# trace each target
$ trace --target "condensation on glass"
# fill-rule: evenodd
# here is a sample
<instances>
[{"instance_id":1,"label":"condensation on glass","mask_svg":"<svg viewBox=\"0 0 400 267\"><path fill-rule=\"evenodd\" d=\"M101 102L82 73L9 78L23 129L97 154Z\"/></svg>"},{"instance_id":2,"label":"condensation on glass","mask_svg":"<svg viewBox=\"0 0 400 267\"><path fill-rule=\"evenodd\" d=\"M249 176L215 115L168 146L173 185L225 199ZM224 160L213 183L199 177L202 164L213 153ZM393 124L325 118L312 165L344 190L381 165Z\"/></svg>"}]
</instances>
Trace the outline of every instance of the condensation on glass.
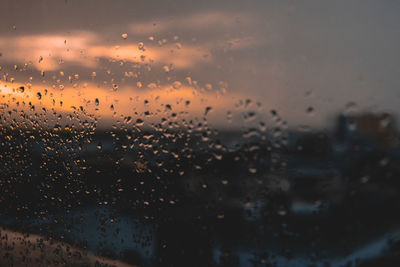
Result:
<instances>
[{"instance_id":1,"label":"condensation on glass","mask_svg":"<svg viewBox=\"0 0 400 267\"><path fill-rule=\"evenodd\" d=\"M68 0L47 1L5 0L0 9L0 264L8 266L384 266L399 262L399 219L396 211L400 202L398 127L396 123L399 112L399 19L400 3L361 1L309 1L300 3L289 1L157 1L153 3L122 0L116 1Z\"/></svg>"}]
</instances>

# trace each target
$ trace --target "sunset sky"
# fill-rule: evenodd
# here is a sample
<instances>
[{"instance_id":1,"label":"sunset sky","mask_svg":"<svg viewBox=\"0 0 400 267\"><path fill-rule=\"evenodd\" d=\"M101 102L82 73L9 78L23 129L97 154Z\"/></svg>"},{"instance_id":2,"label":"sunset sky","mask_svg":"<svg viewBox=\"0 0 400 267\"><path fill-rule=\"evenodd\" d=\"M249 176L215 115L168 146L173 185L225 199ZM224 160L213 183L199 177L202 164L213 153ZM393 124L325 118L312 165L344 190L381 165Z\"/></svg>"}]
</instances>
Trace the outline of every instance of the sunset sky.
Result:
<instances>
[{"instance_id":1,"label":"sunset sky","mask_svg":"<svg viewBox=\"0 0 400 267\"><path fill-rule=\"evenodd\" d=\"M315 127L330 127L335 115L350 106L358 112L391 112L400 117L400 81L400 54L397 50L400 45L400 3L396 1L284 1L165 1L56 0L52 1L4 0L0 9L0 61L1 71L0 94L2 103L28 100L61 112L69 112L71 107L83 105L107 125L119 116L137 116L149 109L153 115L149 120L160 120L168 103L175 112L184 112L184 118L204 117L207 107L213 107L206 117L214 127L237 127L245 123L241 112L254 111L258 114L254 122L270 120L270 110L274 108L293 129L303 124ZM64 102L63 106L51 104L54 97ZM11 90L20 86L26 87L23 93ZM229 112L233 113L233 121L226 120ZM38 100L36 92L42 92L43 97ZM49 95L43 96L46 88ZM97 97L99 105L94 105Z\"/></svg>"}]
</instances>

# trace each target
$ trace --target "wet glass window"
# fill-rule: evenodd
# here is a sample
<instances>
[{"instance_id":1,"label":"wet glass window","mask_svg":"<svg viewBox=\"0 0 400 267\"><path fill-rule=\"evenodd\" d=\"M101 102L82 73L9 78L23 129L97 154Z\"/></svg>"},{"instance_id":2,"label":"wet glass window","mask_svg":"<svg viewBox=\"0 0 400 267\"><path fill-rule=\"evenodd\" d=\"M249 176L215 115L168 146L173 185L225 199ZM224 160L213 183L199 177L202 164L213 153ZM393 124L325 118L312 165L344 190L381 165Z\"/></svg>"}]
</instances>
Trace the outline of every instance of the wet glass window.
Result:
<instances>
[{"instance_id":1,"label":"wet glass window","mask_svg":"<svg viewBox=\"0 0 400 267\"><path fill-rule=\"evenodd\" d=\"M363 266L400 266L400 146L399 142L400 60L400 1L290 1L230 0L208 1L160 0L151 1L105 0L2 0L0 4L0 266Z\"/></svg>"}]
</instances>

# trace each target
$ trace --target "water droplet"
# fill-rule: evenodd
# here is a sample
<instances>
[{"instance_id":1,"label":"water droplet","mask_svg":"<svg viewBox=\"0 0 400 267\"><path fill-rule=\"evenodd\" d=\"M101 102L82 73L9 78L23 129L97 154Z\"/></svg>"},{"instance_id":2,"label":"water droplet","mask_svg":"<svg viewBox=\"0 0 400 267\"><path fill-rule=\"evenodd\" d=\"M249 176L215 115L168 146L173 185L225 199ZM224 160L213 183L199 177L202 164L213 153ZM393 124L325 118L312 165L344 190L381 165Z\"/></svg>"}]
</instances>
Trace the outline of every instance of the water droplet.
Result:
<instances>
[{"instance_id":1,"label":"water droplet","mask_svg":"<svg viewBox=\"0 0 400 267\"><path fill-rule=\"evenodd\" d=\"M363 183L367 183L369 180L369 176L364 176L361 178L361 182Z\"/></svg>"},{"instance_id":2,"label":"water droplet","mask_svg":"<svg viewBox=\"0 0 400 267\"><path fill-rule=\"evenodd\" d=\"M252 174L253 174L257 173L257 169L255 168L249 168L248 171Z\"/></svg>"},{"instance_id":3,"label":"water droplet","mask_svg":"<svg viewBox=\"0 0 400 267\"><path fill-rule=\"evenodd\" d=\"M42 94L39 92L37 93L37 97L40 101L42 97Z\"/></svg>"},{"instance_id":4,"label":"water droplet","mask_svg":"<svg viewBox=\"0 0 400 267\"><path fill-rule=\"evenodd\" d=\"M283 209L281 210L279 210L278 213L280 216L284 216L287 215L287 211Z\"/></svg>"},{"instance_id":5,"label":"water droplet","mask_svg":"<svg viewBox=\"0 0 400 267\"><path fill-rule=\"evenodd\" d=\"M205 112L204 115L207 115L212 109L213 108L209 106L205 108Z\"/></svg>"},{"instance_id":6,"label":"water droplet","mask_svg":"<svg viewBox=\"0 0 400 267\"><path fill-rule=\"evenodd\" d=\"M356 112L358 107L356 103L354 102L348 102L345 107L345 109L344 114L346 115Z\"/></svg>"},{"instance_id":7,"label":"water droplet","mask_svg":"<svg viewBox=\"0 0 400 267\"><path fill-rule=\"evenodd\" d=\"M391 124L392 120L391 116L388 114L383 114L380 118L380 125L382 128L386 128Z\"/></svg>"},{"instance_id":8,"label":"water droplet","mask_svg":"<svg viewBox=\"0 0 400 267\"><path fill-rule=\"evenodd\" d=\"M389 162L389 158L386 157L381 160L380 161L380 165L382 166L386 166Z\"/></svg>"},{"instance_id":9,"label":"water droplet","mask_svg":"<svg viewBox=\"0 0 400 267\"><path fill-rule=\"evenodd\" d=\"M176 80L173 84L173 88L176 89L182 88L180 87L182 86L181 82L177 81Z\"/></svg>"},{"instance_id":10,"label":"water droplet","mask_svg":"<svg viewBox=\"0 0 400 267\"><path fill-rule=\"evenodd\" d=\"M127 33L123 33L122 35L121 33L121 37L125 40L127 39L128 35Z\"/></svg>"},{"instance_id":11,"label":"water droplet","mask_svg":"<svg viewBox=\"0 0 400 267\"><path fill-rule=\"evenodd\" d=\"M252 102L252 100L250 99L246 99L245 102L245 107L247 108Z\"/></svg>"},{"instance_id":12,"label":"water droplet","mask_svg":"<svg viewBox=\"0 0 400 267\"><path fill-rule=\"evenodd\" d=\"M354 131L356 130L357 126L356 120L352 118L349 118L347 124L349 130Z\"/></svg>"},{"instance_id":13,"label":"water droplet","mask_svg":"<svg viewBox=\"0 0 400 267\"><path fill-rule=\"evenodd\" d=\"M144 122L143 120L139 118L139 119L136 120L136 124L137 126L141 126L145 123Z\"/></svg>"},{"instance_id":14,"label":"water droplet","mask_svg":"<svg viewBox=\"0 0 400 267\"><path fill-rule=\"evenodd\" d=\"M144 43L143 42L139 42L138 45L138 49L144 51Z\"/></svg>"},{"instance_id":15,"label":"water droplet","mask_svg":"<svg viewBox=\"0 0 400 267\"><path fill-rule=\"evenodd\" d=\"M233 116L231 111L228 111L227 114L227 120L230 122L232 122L232 118Z\"/></svg>"},{"instance_id":16,"label":"water droplet","mask_svg":"<svg viewBox=\"0 0 400 267\"><path fill-rule=\"evenodd\" d=\"M124 118L124 123L128 124L129 123L131 122L132 118L131 116L128 116Z\"/></svg>"},{"instance_id":17,"label":"water droplet","mask_svg":"<svg viewBox=\"0 0 400 267\"><path fill-rule=\"evenodd\" d=\"M263 122L259 122L259 127L261 131L266 131L267 129L267 125Z\"/></svg>"},{"instance_id":18,"label":"water droplet","mask_svg":"<svg viewBox=\"0 0 400 267\"><path fill-rule=\"evenodd\" d=\"M244 114L244 117L245 121L251 121L255 119L256 115L257 114L253 111L251 111L249 112Z\"/></svg>"},{"instance_id":19,"label":"water droplet","mask_svg":"<svg viewBox=\"0 0 400 267\"><path fill-rule=\"evenodd\" d=\"M278 137L281 136L282 132L282 130L278 127L277 127L273 129L273 135L274 137Z\"/></svg>"},{"instance_id":20,"label":"water droplet","mask_svg":"<svg viewBox=\"0 0 400 267\"><path fill-rule=\"evenodd\" d=\"M169 66L166 65L164 66L163 67L164 72L169 73L170 71L170 70Z\"/></svg>"},{"instance_id":21,"label":"water droplet","mask_svg":"<svg viewBox=\"0 0 400 267\"><path fill-rule=\"evenodd\" d=\"M98 106L99 106L99 101L97 97L95 100L95 105Z\"/></svg>"}]
</instances>

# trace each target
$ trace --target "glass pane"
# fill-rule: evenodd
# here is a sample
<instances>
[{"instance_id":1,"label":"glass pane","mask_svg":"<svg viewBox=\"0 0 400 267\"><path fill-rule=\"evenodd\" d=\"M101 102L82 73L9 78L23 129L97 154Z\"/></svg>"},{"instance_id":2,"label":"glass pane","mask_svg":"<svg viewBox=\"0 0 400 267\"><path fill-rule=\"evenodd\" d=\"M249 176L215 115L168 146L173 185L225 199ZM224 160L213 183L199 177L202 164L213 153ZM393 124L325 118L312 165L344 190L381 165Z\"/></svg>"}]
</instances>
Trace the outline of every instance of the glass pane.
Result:
<instances>
[{"instance_id":1,"label":"glass pane","mask_svg":"<svg viewBox=\"0 0 400 267\"><path fill-rule=\"evenodd\" d=\"M137 266L384 266L399 262L399 219L396 211L400 202L399 162L400 158L397 119L399 115L399 87L400 3L395 1L252 1L221 0L217 1L39 0L2 0L0 13L0 266L90 266L94 265Z\"/></svg>"}]
</instances>

